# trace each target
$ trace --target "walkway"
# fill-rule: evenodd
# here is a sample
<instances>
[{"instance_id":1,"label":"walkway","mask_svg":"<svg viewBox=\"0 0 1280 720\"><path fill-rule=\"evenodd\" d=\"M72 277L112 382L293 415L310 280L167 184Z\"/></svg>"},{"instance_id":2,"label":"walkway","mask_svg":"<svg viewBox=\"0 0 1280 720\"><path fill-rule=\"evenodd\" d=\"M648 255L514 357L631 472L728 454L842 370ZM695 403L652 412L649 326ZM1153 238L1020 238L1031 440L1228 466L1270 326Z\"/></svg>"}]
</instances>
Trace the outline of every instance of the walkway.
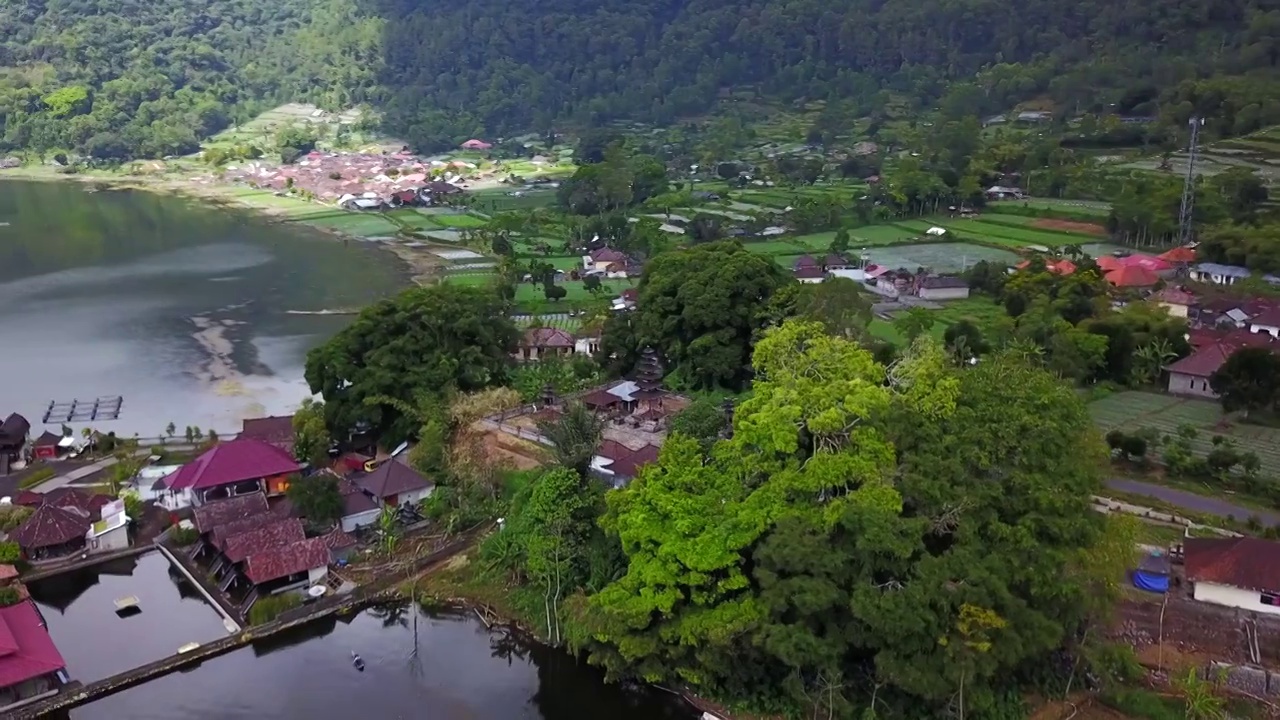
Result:
<instances>
[{"instance_id":1,"label":"walkway","mask_svg":"<svg viewBox=\"0 0 1280 720\"><path fill-rule=\"evenodd\" d=\"M1255 515L1266 525L1272 526L1280 524L1280 513L1245 507L1214 498L1196 494L1191 492L1140 481L1118 478L1111 478L1106 481L1107 487L1113 490L1132 494L1149 496L1186 510L1224 518L1231 516L1236 520L1242 522Z\"/></svg>"},{"instance_id":2,"label":"walkway","mask_svg":"<svg viewBox=\"0 0 1280 720\"><path fill-rule=\"evenodd\" d=\"M118 460L114 457L108 457L88 465L81 466L64 474L50 479L32 488L35 492L46 493L70 485L82 479L102 471L116 464Z\"/></svg>"}]
</instances>

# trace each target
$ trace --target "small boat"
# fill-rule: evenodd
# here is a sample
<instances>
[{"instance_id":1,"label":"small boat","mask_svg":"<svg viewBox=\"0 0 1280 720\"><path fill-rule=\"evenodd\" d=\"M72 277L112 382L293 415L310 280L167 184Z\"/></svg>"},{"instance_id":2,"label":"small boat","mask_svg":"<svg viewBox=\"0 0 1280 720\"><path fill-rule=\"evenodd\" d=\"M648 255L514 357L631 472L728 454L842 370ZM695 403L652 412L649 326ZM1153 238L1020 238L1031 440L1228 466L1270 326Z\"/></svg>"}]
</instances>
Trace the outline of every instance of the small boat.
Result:
<instances>
[{"instance_id":1,"label":"small boat","mask_svg":"<svg viewBox=\"0 0 1280 720\"><path fill-rule=\"evenodd\" d=\"M114 600L114 605L117 613L122 614L133 612L140 611L139 600L136 596L126 596Z\"/></svg>"},{"instance_id":2,"label":"small boat","mask_svg":"<svg viewBox=\"0 0 1280 720\"><path fill-rule=\"evenodd\" d=\"M180 654L184 654L192 651L200 647L200 644L195 642L189 642L179 647L177 651Z\"/></svg>"},{"instance_id":3,"label":"small boat","mask_svg":"<svg viewBox=\"0 0 1280 720\"><path fill-rule=\"evenodd\" d=\"M362 658L356 653L352 650L352 664L358 671L363 672L365 668L365 664Z\"/></svg>"}]
</instances>

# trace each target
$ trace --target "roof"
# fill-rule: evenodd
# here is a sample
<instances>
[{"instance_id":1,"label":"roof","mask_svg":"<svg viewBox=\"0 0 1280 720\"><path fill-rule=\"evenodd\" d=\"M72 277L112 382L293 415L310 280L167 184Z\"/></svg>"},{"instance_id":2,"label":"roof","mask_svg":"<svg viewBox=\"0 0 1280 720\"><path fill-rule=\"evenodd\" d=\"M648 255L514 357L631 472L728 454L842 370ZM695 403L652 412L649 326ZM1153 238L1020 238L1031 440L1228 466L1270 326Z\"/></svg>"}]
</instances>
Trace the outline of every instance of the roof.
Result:
<instances>
[{"instance_id":1,"label":"roof","mask_svg":"<svg viewBox=\"0 0 1280 720\"><path fill-rule=\"evenodd\" d=\"M926 289L963 288L967 288L968 284L964 279L953 276L930 276L921 280L920 287Z\"/></svg>"},{"instance_id":2,"label":"roof","mask_svg":"<svg viewBox=\"0 0 1280 720\"><path fill-rule=\"evenodd\" d=\"M328 566L329 560L329 549L323 538L309 539L251 554L245 559L244 573L253 584L261 584L316 568Z\"/></svg>"},{"instance_id":3,"label":"roof","mask_svg":"<svg viewBox=\"0 0 1280 720\"><path fill-rule=\"evenodd\" d=\"M1185 565L1187 579L1194 582L1207 582L1266 592L1280 593L1280 543L1273 542L1251 537L1233 538L1189 538L1184 541Z\"/></svg>"},{"instance_id":4,"label":"roof","mask_svg":"<svg viewBox=\"0 0 1280 720\"><path fill-rule=\"evenodd\" d=\"M1201 263L1192 267L1195 271L1212 275L1220 275L1229 277L1246 278L1250 276L1251 272L1246 268L1238 266L1226 265L1215 263Z\"/></svg>"},{"instance_id":5,"label":"roof","mask_svg":"<svg viewBox=\"0 0 1280 720\"><path fill-rule=\"evenodd\" d=\"M640 468L646 465L657 462L660 451L660 447L650 444L646 445L624 457L616 460L609 466L609 470L619 477L635 478Z\"/></svg>"},{"instance_id":6,"label":"roof","mask_svg":"<svg viewBox=\"0 0 1280 720\"><path fill-rule=\"evenodd\" d=\"M254 515L266 513L268 509L267 499L263 493L257 492L205 504L195 508L193 512L193 520L197 530L203 534L235 521L244 519Z\"/></svg>"},{"instance_id":7,"label":"roof","mask_svg":"<svg viewBox=\"0 0 1280 720\"><path fill-rule=\"evenodd\" d=\"M242 420L242 430L236 439L254 439L268 443L292 453L296 437L296 432L293 425L293 415L288 416L271 416L260 418L250 418Z\"/></svg>"},{"instance_id":8,"label":"roof","mask_svg":"<svg viewBox=\"0 0 1280 720\"><path fill-rule=\"evenodd\" d=\"M0 426L0 444L8 444L22 442L24 443L30 430L30 423L21 414L13 413L8 416Z\"/></svg>"},{"instance_id":9,"label":"roof","mask_svg":"<svg viewBox=\"0 0 1280 720\"><path fill-rule=\"evenodd\" d=\"M1251 333L1240 329L1219 337L1214 341L1203 345L1190 355L1167 366L1166 370L1172 373L1202 377L1211 377L1237 351L1246 347L1280 347L1270 335L1263 333Z\"/></svg>"},{"instance_id":10,"label":"roof","mask_svg":"<svg viewBox=\"0 0 1280 720\"><path fill-rule=\"evenodd\" d=\"M380 499L384 499L404 493L422 490L434 487L432 483L420 474L397 459L392 459L385 462L372 472L355 482L363 490Z\"/></svg>"},{"instance_id":11,"label":"roof","mask_svg":"<svg viewBox=\"0 0 1280 720\"><path fill-rule=\"evenodd\" d=\"M603 247L593 251L588 254L593 263L603 263L624 262L628 260L628 256L623 252L607 247Z\"/></svg>"},{"instance_id":12,"label":"roof","mask_svg":"<svg viewBox=\"0 0 1280 720\"><path fill-rule=\"evenodd\" d=\"M1055 274L1068 275L1074 273L1077 268L1075 264L1068 260L1064 259L1053 260L1051 259L1045 259L1045 266L1047 271ZM1032 264L1030 260L1025 260L1014 266L1020 270L1028 267Z\"/></svg>"},{"instance_id":13,"label":"roof","mask_svg":"<svg viewBox=\"0 0 1280 720\"><path fill-rule=\"evenodd\" d=\"M1171 263L1190 263L1196 261L1196 252L1194 248L1185 246L1179 246L1157 256L1161 259Z\"/></svg>"},{"instance_id":14,"label":"roof","mask_svg":"<svg viewBox=\"0 0 1280 720\"><path fill-rule=\"evenodd\" d=\"M1156 272L1163 272L1172 269L1172 265L1166 261L1154 256L1139 253L1125 256L1118 259L1123 267L1139 267Z\"/></svg>"},{"instance_id":15,"label":"roof","mask_svg":"<svg viewBox=\"0 0 1280 720\"><path fill-rule=\"evenodd\" d=\"M343 517L347 517L360 514L379 509L378 504L358 486L349 479L341 478L338 483L338 488L343 497L344 509Z\"/></svg>"},{"instance_id":16,"label":"roof","mask_svg":"<svg viewBox=\"0 0 1280 720\"><path fill-rule=\"evenodd\" d=\"M794 277L798 279L808 279L821 278L825 277L825 273L821 267L815 265L813 266L797 266L793 272Z\"/></svg>"},{"instance_id":17,"label":"roof","mask_svg":"<svg viewBox=\"0 0 1280 720\"><path fill-rule=\"evenodd\" d=\"M622 444L614 440L608 439L604 439L601 443L595 453L596 456L615 461L632 454L634 451Z\"/></svg>"},{"instance_id":18,"label":"roof","mask_svg":"<svg viewBox=\"0 0 1280 720\"><path fill-rule=\"evenodd\" d=\"M0 581L10 580L19 576L20 574L14 566L10 564L0 564Z\"/></svg>"},{"instance_id":19,"label":"roof","mask_svg":"<svg viewBox=\"0 0 1280 720\"><path fill-rule=\"evenodd\" d=\"M1154 295L1153 298L1159 302L1174 305L1178 305L1189 306L1195 303L1197 299L1195 295L1179 288L1171 287L1167 287Z\"/></svg>"},{"instance_id":20,"label":"roof","mask_svg":"<svg viewBox=\"0 0 1280 720\"><path fill-rule=\"evenodd\" d=\"M1117 287L1149 287L1159 282L1160 278L1154 271L1138 265L1127 265L1107 273L1105 278L1108 282Z\"/></svg>"},{"instance_id":21,"label":"roof","mask_svg":"<svg viewBox=\"0 0 1280 720\"><path fill-rule=\"evenodd\" d=\"M212 528L209 532L209 542L219 548L227 538L244 533L274 522L281 517L288 517L289 513L262 512L234 520ZM288 504L288 499L284 498L281 503L282 506Z\"/></svg>"},{"instance_id":22,"label":"roof","mask_svg":"<svg viewBox=\"0 0 1280 720\"><path fill-rule=\"evenodd\" d=\"M56 672L65 668L65 662L49 634L35 606L29 599L0 609L0 687L9 687L40 676Z\"/></svg>"},{"instance_id":23,"label":"roof","mask_svg":"<svg viewBox=\"0 0 1280 720\"><path fill-rule=\"evenodd\" d=\"M1280 327L1280 307L1273 307L1250 319L1250 324L1271 327Z\"/></svg>"},{"instance_id":24,"label":"roof","mask_svg":"<svg viewBox=\"0 0 1280 720\"><path fill-rule=\"evenodd\" d=\"M608 407L623 401L621 398L614 394L610 393L605 389L598 389L585 395L581 398L581 402L588 407L600 408L603 407Z\"/></svg>"},{"instance_id":25,"label":"roof","mask_svg":"<svg viewBox=\"0 0 1280 720\"><path fill-rule=\"evenodd\" d=\"M306 539L302 522L296 518L288 518L270 523L254 529L225 538L222 542L223 553L232 563L242 562L251 552L255 553L292 544Z\"/></svg>"},{"instance_id":26,"label":"roof","mask_svg":"<svg viewBox=\"0 0 1280 720\"><path fill-rule=\"evenodd\" d=\"M527 329L523 334L520 343L521 347L550 348L571 348L575 346L575 341L573 335L559 328L541 327Z\"/></svg>"},{"instance_id":27,"label":"roof","mask_svg":"<svg viewBox=\"0 0 1280 720\"><path fill-rule=\"evenodd\" d=\"M69 486L64 486L43 494L43 503L67 509L75 509L90 517L97 517L102 507L113 500L106 495L90 493L84 490Z\"/></svg>"},{"instance_id":28,"label":"roof","mask_svg":"<svg viewBox=\"0 0 1280 720\"><path fill-rule=\"evenodd\" d=\"M824 263L827 267L833 266L849 265L849 261L844 257L838 254L830 253L825 256Z\"/></svg>"},{"instance_id":29,"label":"roof","mask_svg":"<svg viewBox=\"0 0 1280 720\"><path fill-rule=\"evenodd\" d=\"M330 550L338 550L351 547L357 544L355 538L342 530L339 526L320 538Z\"/></svg>"},{"instance_id":30,"label":"roof","mask_svg":"<svg viewBox=\"0 0 1280 720\"><path fill-rule=\"evenodd\" d=\"M209 488L298 471L301 466L290 454L272 444L253 438L239 438L215 446L165 479L165 486L172 490L195 488Z\"/></svg>"},{"instance_id":31,"label":"roof","mask_svg":"<svg viewBox=\"0 0 1280 720\"><path fill-rule=\"evenodd\" d=\"M45 504L38 507L18 529L11 533L10 539L16 541L22 549L29 550L62 545L85 537L91 524L89 515L75 510Z\"/></svg>"},{"instance_id":32,"label":"roof","mask_svg":"<svg viewBox=\"0 0 1280 720\"><path fill-rule=\"evenodd\" d=\"M33 443L35 447L57 447L63 436L58 435L46 430Z\"/></svg>"},{"instance_id":33,"label":"roof","mask_svg":"<svg viewBox=\"0 0 1280 720\"><path fill-rule=\"evenodd\" d=\"M1121 259L1113 255L1104 255L1097 258L1095 262L1104 273L1119 269L1123 266Z\"/></svg>"},{"instance_id":34,"label":"roof","mask_svg":"<svg viewBox=\"0 0 1280 720\"><path fill-rule=\"evenodd\" d=\"M12 498L11 502L15 505L19 505L31 507L36 507L44 503L44 495L27 489L22 489L17 495Z\"/></svg>"},{"instance_id":35,"label":"roof","mask_svg":"<svg viewBox=\"0 0 1280 720\"><path fill-rule=\"evenodd\" d=\"M815 268L820 267L819 263L810 255L803 255L794 262L793 267L794 270L799 270L803 268L808 268L812 267Z\"/></svg>"}]
</instances>

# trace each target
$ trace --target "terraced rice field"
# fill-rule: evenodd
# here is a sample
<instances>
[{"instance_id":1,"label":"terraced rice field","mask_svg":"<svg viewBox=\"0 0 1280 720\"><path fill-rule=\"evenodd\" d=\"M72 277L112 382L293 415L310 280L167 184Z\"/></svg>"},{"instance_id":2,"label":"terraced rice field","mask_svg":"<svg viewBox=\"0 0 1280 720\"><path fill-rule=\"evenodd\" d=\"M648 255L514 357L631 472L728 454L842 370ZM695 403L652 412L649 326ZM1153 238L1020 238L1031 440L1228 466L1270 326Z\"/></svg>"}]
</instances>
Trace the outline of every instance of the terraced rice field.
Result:
<instances>
[{"instance_id":1,"label":"terraced rice field","mask_svg":"<svg viewBox=\"0 0 1280 720\"><path fill-rule=\"evenodd\" d=\"M1006 200L993 202L988 206L997 212L1001 206L1012 206L1064 211L1098 216L1103 219L1110 214L1110 204L1105 202L1077 200L1064 200L1045 198L1035 198L1023 200Z\"/></svg>"},{"instance_id":2,"label":"terraced rice field","mask_svg":"<svg viewBox=\"0 0 1280 720\"><path fill-rule=\"evenodd\" d=\"M1280 476L1280 429L1226 422L1220 406L1216 401L1184 398L1154 393L1131 391L1116 394L1090 404L1089 409L1096 423L1105 431L1116 428L1130 432L1145 427L1155 428L1166 434L1176 433L1181 424L1194 425L1201 432L1192 445L1198 453L1207 454L1212 448L1212 437L1216 434L1235 438L1242 449L1258 454L1264 475Z\"/></svg>"},{"instance_id":3,"label":"terraced rice field","mask_svg":"<svg viewBox=\"0 0 1280 720\"><path fill-rule=\"evenodd\" d=\"M1029 227L1017 227L999 222L994 222L982 219L959 219L944 221L939 225L964 238L978 239L1018 248L1034 245L1049 247L1056 247L1066 245L1079 244L1098 239L1096 234L1078 234L1052 230L1042 230Z\"/></svg>"}]
</instances>

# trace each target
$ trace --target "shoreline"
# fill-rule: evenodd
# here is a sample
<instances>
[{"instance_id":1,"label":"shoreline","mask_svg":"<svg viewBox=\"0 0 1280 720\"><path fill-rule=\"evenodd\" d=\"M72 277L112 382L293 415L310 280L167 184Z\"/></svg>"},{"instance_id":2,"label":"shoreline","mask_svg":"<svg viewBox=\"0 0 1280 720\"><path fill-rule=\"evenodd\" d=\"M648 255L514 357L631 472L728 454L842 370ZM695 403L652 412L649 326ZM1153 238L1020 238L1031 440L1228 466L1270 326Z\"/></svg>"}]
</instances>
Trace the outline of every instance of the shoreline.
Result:
<instances>
[{"instance_id":1,"label":"shoreline","mask_svg":"<svg viewBox=\"0 0 1280 720\"><path fill-rule=\"evenodd\" d=\"M94 185L111 191L139 191L197 201L219 209L245 212L275 224L303 228L347 244L355 242L389 253L398 259L409 286L424 287L435 283L439 269L448 263L420 248L409 247L400 242L378 241L300 220L291 219L287 209L256 204L236 196L236 189L252 189L244 185L209 182L205 183L168 176L126 176L115 174L105 175L85 173L63 174L51 172L35 171L28 167L0 169L0 181L39 182L57 183L66 182L82 185ZM300 204L339 211L339 208L297 198L285 198Z\"/></svg>"}]
</instances>

